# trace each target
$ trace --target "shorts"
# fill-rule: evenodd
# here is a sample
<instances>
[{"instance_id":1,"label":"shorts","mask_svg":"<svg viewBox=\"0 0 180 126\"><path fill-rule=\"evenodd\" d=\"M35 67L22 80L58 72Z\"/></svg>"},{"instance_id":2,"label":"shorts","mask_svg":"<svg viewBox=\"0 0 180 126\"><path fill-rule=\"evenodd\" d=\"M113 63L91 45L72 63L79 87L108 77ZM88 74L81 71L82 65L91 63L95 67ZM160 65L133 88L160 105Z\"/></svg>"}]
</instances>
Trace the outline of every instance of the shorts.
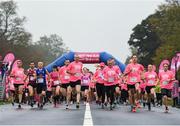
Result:
<instances>
[{"instance_id":1,"label":"shorts","mask_svg":"<svg viewBox=\"0 0 180 126\"><path fill-rule=\"evenodd\" d=\"M46 97L49 98L51 97L52 93L52 91L46 91Z\"/></svg>"},{"instance_id":2,"label":"shorts","mask_svg":"<svg viewBox=\"0 0 180 126\"><path fill-rule=\"evenodd\" d=\"M24 86L24 84L14 84L15 89L18 89L20 85L21 86Z\"/></svg>"},{"instance_id":3,"label":"shorts","mask_svg":"<svg viewBox=\"0 0 180 126\"><path fill-rule=\"evenodd\" d=\"M169 89L161 89L161 93L163 97L164 96L171 97L172 95L171 94L171 90Z\"/></svg>"},{"instance_id":4,"label":"shorts","mask_svg":"<svg viewBox=\"0 0 180 126\"><path fill-rule=\"evenodd\" d=\"M121 97L124 98L128 98L128 91L127 91L123 89L122 91L121 89Z\"/></svg>"},{"instance_id":5,"label":"shorts","mask_svg":"<svg viewBox=\"0 0 180 126\"><path fill-rule=\"evenodd\" d=\"M81 91L84 91L89 89L89 86L81 86Z\"/></svg>"},{"instance_id":6,"label":"shorts","mask_svg":"<svg viewBox=\"0 0 180 126\"><path fill-rule=\"evenodd\" d=\"M145 91L146 89L147 94L150 94L151 93L151 89L156 86L146 86Z\"/></svg>"},{"instance_id":7,"label":"shorts","mask_svg":"<svg viewBox=\"0 0 180 126\"><path fill-rule=\"evenodd\" d=\"M66 83L68 84L61 84L61 88L67 89L68 86L70 86L70 83Z\"/></svg>"},{"instance_id":8,"label":"shorts","mask_svg":"<svg viewBox=\"0 0 180 126\"><path fill-rule=\"evenodd\" d=\"M28 86L32 86L33 88L37 88L37 84L35 83L31 84L33 83L29 83Z\"/></svg>"},{"instance_id":9,"label":"shorts","mask_svg":"<svg viewBox=\"0 0 180 126\"><path fill-rule=\"evenodd\" d=\"M57 88L55 87L60 86L60 84L58 85L52 85L52 88Z\"/></svg>"},{"instance_id":10,"label":"shorts","mask_svg":"<svg viewBox=\"0 0 180 126\"><path fill-rule=\"evenodd\" d=\"M128 90L133 89L135 89L135 85L129 85L128 83L127 88L128 86Z\"/></svg>"},{"instance_id":11,"label":"shorts","mask_svg":"<svg viewBox=\"0 0 180 126\"><path fill-rule=\"evenodd\" d=\"M39 83L38 85L37 83L37 87L36 91L37 89L37 94L41 94L43 92L41 91L46 91L47 90L47 86L43 83Z\"/></svg>"},{"instance_id":12,"label":"shorts","mask_svg":"<svg viewBox=\"0 0 180 126\"><path fill-rule=\"evenodd\" d=\"M89 89L93 92L96 92L96 89L95 88L91 88Z\"/></svg>"},{"instance_id":13,"label":"shorts","mask_svg":"<svg viewBox=\"0 0 180 126\"><path fill-rule=\"evenodd\" d=\"M143 90L141 90L140 94L144 95L145 93L145 91Z\"/></svg>"},{"instance_id":14,"label":"shorts","mask_svg":"<svg viewBox=\"0 0 180 126\"><path fill-rule=\"evenodd\" d=\"M70 86L73 88L77 86L75 85L81 85L81 80L77 80L79 81L71 82L70 81Z\"/></svg>"}]
</instances>

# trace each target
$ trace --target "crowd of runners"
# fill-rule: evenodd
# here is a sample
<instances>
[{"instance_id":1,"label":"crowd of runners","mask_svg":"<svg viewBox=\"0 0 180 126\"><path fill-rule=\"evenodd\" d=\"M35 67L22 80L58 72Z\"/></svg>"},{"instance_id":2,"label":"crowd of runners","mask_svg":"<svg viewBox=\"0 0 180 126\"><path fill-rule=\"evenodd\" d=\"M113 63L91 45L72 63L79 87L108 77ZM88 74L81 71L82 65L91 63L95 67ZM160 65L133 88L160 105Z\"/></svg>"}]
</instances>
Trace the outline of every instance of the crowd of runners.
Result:
<instances>
[{"instance_id":1,"label":"crowd of runners","mask_svg":"<svg viewBox=\"0 0 180 126\"><path fill-rule=\"evenodd\" d=\"M17 64L17 68L13 69L12 70L9 77L9 82L12 100L12 105L18 102L18 108L21 108L24 103L25 102L32 107L36 107L36 104L41 110L48 103L52 103L56 107L60 107L59 104L66 104L65 109L70 109L72 104L76 104L76 108L78 109L84 101L84 103L90 102L88 103L96 102L97 106L103 108L108 107L111 111L115 108L117 104L122 104L130 106L130 111L135 112L139 108L147 106L148 110L150 111L152 107L150 106L162 106L165 108L165 112L169 112L168 101L171 97L172 86L175 79L173 74L169 69L168 71L169 64L163 64L164 70L157 74L154 65L150 64L145 67L138 63L137 55L133 55L130 60L128 65L126 67L124 72L121 71L119 67L115 64L115 60L112 58L107 61L107 63L101 63L96 66L96 71L93 73L80 62L80 57L77 55L75 55L73 63L66 59L63 67L53 66L53 71L49 73L45 68L43 62L38 62L37 67L34 62L30 62L30 67L28 70L24 70L22 61L19 60Z\"/></svg>"}]
</instances>

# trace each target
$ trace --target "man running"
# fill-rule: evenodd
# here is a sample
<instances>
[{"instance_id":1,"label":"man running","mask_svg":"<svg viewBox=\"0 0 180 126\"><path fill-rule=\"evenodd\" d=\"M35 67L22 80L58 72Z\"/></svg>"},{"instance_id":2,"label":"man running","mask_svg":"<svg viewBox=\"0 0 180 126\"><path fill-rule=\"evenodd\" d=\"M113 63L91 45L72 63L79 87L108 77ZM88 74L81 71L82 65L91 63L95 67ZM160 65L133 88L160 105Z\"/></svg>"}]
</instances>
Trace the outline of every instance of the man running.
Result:
<instances>
[{"instance_id":1,"label":"man running","mask_svg":"<svg viewBox=\"0 0 180 126\"><path fill-rule=\"evenodd\" d=\"M119 87L120 83L120 78L121 80L120 76L122 75L122 73L118 65L117 66L114 58L112 58L111 61L113 65L113 67L116 72L119 76L116 82L115 91L115 100L114 104L116 105L116 103L119 103L120 91L120 85Z\"/></svg>"},{"instance_id":2,"label":"man running","mask_svg":"<svg viewBox=\"0 0 180 126\"><path fill-rule=\"evenodd\" d=\"M66 98L66 109L70 109L69 108L71 97L72 89L70 83L70 74L67 73L68 66L70 63L70 61L69 60L65 60L64 65L64 67L63 65L60 69L59 67L59 72L61 83L61 89L60 89L64 97L65 95Z\"/></svg>"},{"instance_id":3,"label":"man running","mask_svg":"<svg viewBox=\"0 0 180 126\"><path fill-rule=\"evenodd\" d=\"M71 75L70 78L71 87L74 88L75 88L76 92L76 107L78 110L80 102L81 84L82 71L83 65L81 61L80 63L80 57L77 55L74 56L74 61L69 64L67 72Z\"/></svg>"},{"instance_id":4,"label":"man running","mask_svg":"<svg viewBox=\"0 0 180 126\"><path fill-rule=\"evenodd\" d=\"M171 97L171 94L173 83L172 83L175 79L173 72L169 70L168 69L169 64L166 63L163 65L164 69L163 71L159 73L159 78L160 82L161 92L163 97L163 101L165 106L165 113L168 113L169 110L168 105L168 99L172 98Z\"/></svg>"},{"instance_id":5,"label":"man running","mask_svg":"<svg viewBox=\"0 0 180 126\"><path fill-rule=\"evenodd\" d=\"M42 62L38 62L38 67L36 71L37 83L37 94L38 94L40 99L39 100L38 106L41 110L43 107L43 101L46 94L47 85L46 81L46 77L48 74L48 79L49 81L49 76L50 76L48 71L44 68L44 63Z\"/></svg>"},{"instance_id":6,"label":"man running","mask_svg":"<svg viewBox=\"0 0 180 126\"><path fill-rule=\"evenodd\" d=\"M29 100L31 107L33 107L34 101L34 97L36 93L36 86L37 88L36 79L36 72L35 63L33 62L31 62L29 66L31 67L27 70L27 78L25 78L29 80L28 85L29 96Z\"/></svg>"},{"instance_id":7,"label":"man running","mask_svg":"<svg viewBox=\"0 0 180 126\"><path fill-rule=\"evenodd\" d=\"M136 112L136 106L137 108L136 104L137 105L135 102L135 97L137 102L139 99L139 84L141 80L141 76L143 71L144 71L144 67L140 64L137 63L137 56L135 55L132 56L132 60L131 62L133 63L128 64L125 70L124 75L126 76L127 74L127 81L128 87L129 99L131 106L131 110L132 112ZM135 96L136 93L136 98Z\"/></svg>"},{"instance_id":8,"label":"man running","mask_svg":"<svg viewBox=\"0 0 180 126\"><path fill-rule=\"evenodd\" d=\"M110 110L113 110L113 106L112 106L114 102L114 97L115 87L117 83L117 81L119 77L119 76L113 66L113 64L112 60L108 60L107 62L108 66L103 70L104 79L104 83L107 97L107 99L110 103Z\"/></svg>"}]
</instances>

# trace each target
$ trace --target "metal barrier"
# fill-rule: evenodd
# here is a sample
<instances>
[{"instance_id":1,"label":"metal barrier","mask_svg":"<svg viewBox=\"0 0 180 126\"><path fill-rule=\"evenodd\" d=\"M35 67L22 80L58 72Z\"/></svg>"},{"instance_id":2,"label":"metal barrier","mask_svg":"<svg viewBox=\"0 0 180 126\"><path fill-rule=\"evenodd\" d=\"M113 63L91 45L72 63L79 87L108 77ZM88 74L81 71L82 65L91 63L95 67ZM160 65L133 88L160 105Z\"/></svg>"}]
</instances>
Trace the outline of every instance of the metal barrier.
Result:
<instances>
[{"instance_id":1,"label":"metal barrier","mask_svg":"<svg viewBox=\"0 0 180 126\"><path fill-rule=\"evenodd\" d=\"M6 82L5 84L6 80L6 75L5 73L0 82L0 100L4 100L5 96L5 86Z\"/></svg>"}]
</instances>

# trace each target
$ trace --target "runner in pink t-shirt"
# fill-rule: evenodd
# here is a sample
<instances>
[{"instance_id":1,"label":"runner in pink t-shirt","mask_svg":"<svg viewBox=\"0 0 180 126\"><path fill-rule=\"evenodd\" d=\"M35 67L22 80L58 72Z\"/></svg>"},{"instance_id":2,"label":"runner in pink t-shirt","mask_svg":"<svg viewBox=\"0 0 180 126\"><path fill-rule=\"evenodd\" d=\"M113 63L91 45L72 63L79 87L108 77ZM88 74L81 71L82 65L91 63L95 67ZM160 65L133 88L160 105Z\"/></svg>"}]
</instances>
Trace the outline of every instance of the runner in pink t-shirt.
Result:
<instances>
[{"instance_id":1,"label":"runner in pink t-shirt","mask_svg":"<svg viewBox=\"0 0 180 126\"><path fill-rule=\"evenodd\" d=\"M121 86L121 100L123 104L127 105L128 95L128 90L127 86L126 77L122 77Z\"/></svg>"},{"instance_id":2,"label":"runner in pink t-shirt","mask_svg":"<svg viewBox=\"0 0 180 126\"><path fill-rule=\"evenodd\" d=\"M103 109L104 107L105 97L105 93L104 78L103 71L105 67L105 64L102 62L99 64L100 68L97 68L96 71L93 76L94 81L96 84L96 89L97 95L98 99L97 97L98 100L95 102L98 103L100 106L101 104Z\"/></svg>"},{"instance_id":3,"label":"runner in pink t-shirt","mask_svg":"<svg viewBox=\"0 0 180 126\"><path fill-rule=\"evenodd\" d=\"M24 84L26 76L24 72L24 69L22 67L22 61L19 60L17 63L17 68L14 68L12 71L10 76L14 78L13 83L14 81L14 86L16 91L15 92L17 91L18 93L19 99L19 103L18 108L21 108L22 99ZM13 94L12 103L14 103L14 96Z\"/></svg>"},{"instance_id":4,"label":"runner in pink t-shirt","mask_svg":"<svg viewBox=\"0 0 180 126\"><path fill-rule=\"evenodd\" d=\"M66 109L69 109L70 101L71 97L72 89L70 85L70 75L68 72L67 74L68 66L70 63L70 61L69 60L65 60L64 65L64 67L63 65L60 69L59 67L59 72L61 83L61 93L62 93L65 98L66 96Z\"/></svg>"},{"instance_id":5,"label":"runner in pink t-shirt","mask_svg":"<svg viewBox=\"0 0 180 126\"><path fill-rule=\"evenodd\" d=\"M108 66L103 70L104 79L104 83L106 91L107 98L108 102L110 99L110 110L114 109L113 108L113 106L112 106L114 103L114 97L115 87L117 83L117 81L119 78L119 76L115 69L114 69L112 60L111 59L107 61Z\"/></svg>"},{"instance_id":6,"label":"runner in pink t-shirt","mask_svg":"<svg viewBox=\"0 0 180 126\"><path fill-rule=\"evenodd\" d=\"M131 63L127 65L127 66L124 73L125 77L127 74L127 78L128 90L130 91L128 91L130 99L131 109L132 112L136 112L136 107L138 106L139 108L139 101L140 97L139 97L140 95L139 84L141 81L141 76L144 70L144 67L140 64L137 63L137 56L135 55L133 55L131 61ZM135 91L136 93L136 99L135 96ZM136 101L137 103L134 102Z\"/></svg>"},{"instance_id":7,"label":"runner in pink t-shirt","mask_svg":"<svg viewBox=\"0 0 180 126\"><path fill-rule=\"evenodd\" d=\"M158 78L157 74L154 69L153 66L154 65L149 64L148 67L148 71L144 73L144 81L146 85L146 89L145 87L147 94L147 102L149 112L151 109L151 102L154 97L154 90L153 90L155 86L156 86L158 82ZM154 106L154 101L153 104Z\"/></svg>"},{"instance_id":8,"label":"runner in pink t-shirt","mask_svg":"<svg viewBox=\"0 0 180 126\"><path fill-rule=\"evenodd\" d=\"M87 101L88 103L90 99L89 98L89 90L90 86L89 88L91 81L91 74L89 72L89 68L88 70L85 66L83 69L83 74L81 80L81 88L82 96L84 97L85 105Z\"/></svg>"},{"instance_id":9,"label":"runner in pink t-shirt","mask_svg":"<svg viewBox=\"0 0 180 126\"><path fill-rule=\"evenodd\" d=\"M115 100L114 105L119 104L119 100L120 98L119 99L120 95L120 89L119 85L120 77L122 74L122 73L118 65L117 66L114 58L112 58L111 61L113 63L113 67L117 74L118 74L118 78L116 82L115 91Z\"/></svg>"},{"instance_id":10,"label":"runner in pink t-shirt","mask_svg":"<svg viewBox=\"0 0 180 126\"><path fill-rule=\"evenodd\" d=\"M77 95L76 93L77 100L76 98L77 102L76 107L78 110L80 101L81 86L81 82L82 72L83 64L79 61L80 59L81 58L77 55L75 55L74 58L74 62L72 62L69 64L67 72L71 75L70 78L70 85L73 89L75 87Z\"/></svg>"},{"instance_id":11,"label":"runner in pink t-shirt","mask_svg":"<svg viewBox=\"0 0 180 126\"><path fill-rule=\"evenodd\" d=\"M53 70L50 74L52 89L52 93L54 105L54 107L57 107L57 102L59 98L60 92L60 78L57 66L53 66Z\"/></svg>"},{"instance_id":12,"label":"runner in pink t-shirt","mask_svg":"<svg viewBox=\"0 0 180 126\"><path fill-rule=\"evenodd\" d=\"M161 92L162 94L165 107L165 112L167 113L169 111L168 104L168 99L172 98L171 97L171 93L173 84L173 82L175 79L173 72L168 70L168 67L169 65L165 63L164 66L163 64L164 69L163 71L159 73L159 78L160 82Z\"/></svg>"}]
</instances>

